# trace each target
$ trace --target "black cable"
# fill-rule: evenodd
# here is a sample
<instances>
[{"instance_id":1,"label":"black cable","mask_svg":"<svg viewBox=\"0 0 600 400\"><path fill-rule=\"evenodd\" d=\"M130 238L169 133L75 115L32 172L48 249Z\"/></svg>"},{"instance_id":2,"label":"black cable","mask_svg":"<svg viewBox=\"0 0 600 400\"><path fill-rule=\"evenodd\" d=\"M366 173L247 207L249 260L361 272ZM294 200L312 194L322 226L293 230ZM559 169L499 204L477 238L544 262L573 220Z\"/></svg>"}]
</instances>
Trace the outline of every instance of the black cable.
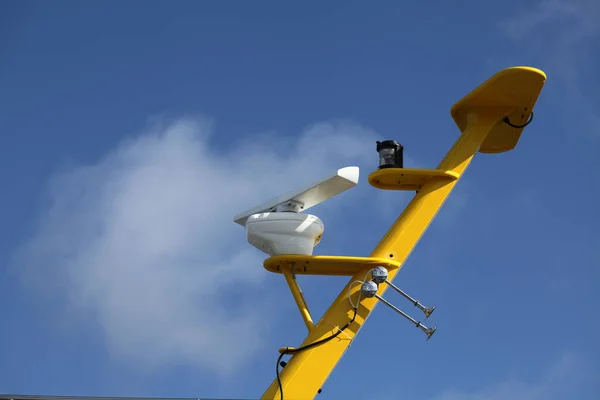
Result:
<instances>
[{"instance_id":1,"label":"black cable","mask_svg":"<svg viewBox=\"0 0 600 400\"><path fill-rule=\"evenodd\" d=\"M279 368L281 361L283 357L286 353L285 352L281 352L281 353L277 360L276 369L276 374L279 388L281 395L281 400L283 400L283 389L280 377L280 373Z\"/></svg>"},{"instance_id":2,"label":"black cable","mask_svg":"<svg viewBox=\"0 0 600 400\"><path fill-rule=\"evenodd\" d=\"M516 125L511 123L508 117L504 117L503 120L506 124L514 128L519 129L523 128L530 124L532 122L534 113L532 111L528 120L525 124L521 125Z\"/></svg>"},{"instance_id":3,"label":"black cable","mask_svg":"<svg viewBox=\"0 0 600 400\"><path fill-rule=\"evenodd\" d=\"M280 364L284 355L289 354L295 354L299 352L319 345L327 342L335 338L351 325L355 320L357 313L357 308L353 306L353 316L350 321L336 332L328 337L298 348L285 348L281 353L277 360L276 369L276 373L279 389L281 395L280 399L283 400L284 399L283 388L280 376L280 369L279 371Z\"/></svg>"}]
</instances>

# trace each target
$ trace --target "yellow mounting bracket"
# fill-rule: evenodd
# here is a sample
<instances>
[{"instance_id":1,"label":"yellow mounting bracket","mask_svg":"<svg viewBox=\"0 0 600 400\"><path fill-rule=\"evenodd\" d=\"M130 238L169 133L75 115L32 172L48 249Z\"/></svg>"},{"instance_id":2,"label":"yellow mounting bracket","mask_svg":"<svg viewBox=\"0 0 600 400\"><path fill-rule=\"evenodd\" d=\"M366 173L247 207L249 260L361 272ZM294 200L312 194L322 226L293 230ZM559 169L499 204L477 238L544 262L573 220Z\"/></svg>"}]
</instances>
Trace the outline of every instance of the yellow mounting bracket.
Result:
<instances>
[{"instance_id":1,"label":"yellow mounting bracket","mask_svg":"<svg viewBox=\"0 0 600 400\"><path fill-rule=\"evenodd\" d=\"M314 256L292 255L286 255L284 256L276 256L268 258L264 263L265 269L271 272L278 273L283 273L286 267L294 270L295 274L309 275L348 276L352 276L363 270L368 270L380 265L384 266L388 269L398 269L401 263L385 258L363 257L331 256Z\"/></svg>"},{"instance_id":2,"label":"yellow mounting bracket","mask_svg":"<svg viewBox=\"0 0 600 400\"><path fill-rule=\"evenodd\" d=\"M392 168L376 171L370 175L369 182L376 188L392 190L416 190L414 197L376 247L368 258L319 256L310 257L294 256L272 257L265 262L265 268L270 271L284 274L310 332L303 342L302 347L324 340L301 351L294 352L279 376L285 399L313 399L316 395L378 302L377 298L362 298L355 319L335 340L326 340L349 322L353 314L353 308L347 296L356 296L360 288L352 282L363 280L369 269L376 264L386 266L388 270L388 281L392 281L467 168L477 152L488 153L501 153L515 147L528 120L546 79L545 73L537 69L528 67L513 67L500 71L452 106L451 114L462 134L435 170ZM348 283L331 305L318 323L314 324L294 278L296 274L335 275L352 275ZM279 383L276 378L263 394L261 399L281 399ZM378 294L382 296L388 285L379 285Z\"/></svg>"},{"instance_id":3,"label":"yellow mounting bracket","mask_svg":"<svg viewBox=\"0 0 600 400\"><path fill-rule=\"evenodd\" d=\"M461 176L457 173L452 171L421 169L399 168L387 168L374 171L369 176L368 180L371 185L376 188L386 190L399 190L418 191L429 179L440 179L449 182L456 180Z\"/></svg>"},{"instance_id":4,"label":"yellow mounting bracket","mask_svg":"<svg viewBox=\"0 0 600 400\"><path fill-rule=\"evenodd\" d=\"M318 275L341 276L351 276L361 273L364 275L373 268L377 266L383 266L390 270L398 269L401 263L385 258L357 257L337 256L315 256L293 255L285 255L283 256L273 256L264 261L264 268L271 272L283 274L307 328L310 333L314 327L314 323L307 304L302 292L296 280L296 275Z\"/></svg>"}]
</instances>

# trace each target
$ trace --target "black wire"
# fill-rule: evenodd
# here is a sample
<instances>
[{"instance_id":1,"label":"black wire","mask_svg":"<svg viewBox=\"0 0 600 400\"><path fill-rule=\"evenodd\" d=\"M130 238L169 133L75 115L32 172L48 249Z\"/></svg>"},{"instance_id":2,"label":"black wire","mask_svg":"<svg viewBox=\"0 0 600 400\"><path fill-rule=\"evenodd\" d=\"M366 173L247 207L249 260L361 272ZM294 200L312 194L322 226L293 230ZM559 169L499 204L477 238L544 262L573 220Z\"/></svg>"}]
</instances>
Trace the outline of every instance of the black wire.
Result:
<instances>
[{"instance_id":1,"label":"black wire","mask_svg":"<svg viewBox=\"0 0 600 400\"><path fill-rule=\"evenodd\" d=\"M283 400L284 399L283 388L280 376L280 369L279 371L280 364L284 355L289 354L295 354L299 352L319 345L327 342L335 338L351 325L355 320L357 313L357 309L355 306L353 309L353 316L350 321L336 332L328 337L298 348L287 348L283 350L277 360L276 369L276 373L279 389L281 395L280 399Z\"/></svg>"},{"instance_id":2,"label":"black wire","mask_svg":"<svg viewBox=\"0 0 600 400\"><path fill-rule=\"evenodd\" d=\"M280 372L279 368L281 361L283 357L286 353L284 352L282 352L278 358L277 360L276 369L276 374L279 388L281 395L281 400L283 400L283 389L280 377Z\"/></svg>"},{"instance_id":3,"label":"black wire","mask_svg":"<svg viewBox=\"0 0 600 400\"><path fill-rule=\"evenodd\" d=\"M530 124L532 122L534 113L532 111L528 120L525 124L521 125L516 125L511 123L508 117L504 117L503 120L506 124L514 128L519 129L523 128Z\"/></svg>"}]
</instances>

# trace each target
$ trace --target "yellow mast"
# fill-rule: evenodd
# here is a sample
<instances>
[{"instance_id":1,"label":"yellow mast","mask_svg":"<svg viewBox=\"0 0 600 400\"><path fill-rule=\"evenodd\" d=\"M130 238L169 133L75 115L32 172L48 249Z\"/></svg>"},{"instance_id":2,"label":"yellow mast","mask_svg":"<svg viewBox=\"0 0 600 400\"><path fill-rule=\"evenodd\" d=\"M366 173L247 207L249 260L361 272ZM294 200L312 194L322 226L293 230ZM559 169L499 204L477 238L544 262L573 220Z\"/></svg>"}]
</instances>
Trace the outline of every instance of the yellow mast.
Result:
<instances>
[{"instance_id":1,"label":"yellow mast","mask_svg":"<svg viewBox=\"0 0 600 400\"><path fill-rule=\"evenodd\" d=\"M462 134L435 170L399 168L378 169L369 176L369 183L374 187L386 190L405 190L416 191L415 196L376 247L369 257L321 256L275 256L265 260L265 268L272 272L283 273L290 288L309 332L301 347L326 339L337 333L337 337L301 351L287 350L292 356L280 373L281 386L286 400L314 398L378 302L376 297L362 299L355 313L348 296L357 300L361 285L352 285L356 281L362 281L374 266L383 265L388 271L388 281L392 281L472 160L477 151L484 153L498 153L510 150L516 146L524 127L533 115L532 111L546 79L546 75L540 70L528 67L512 67L500 71L463 98L452 107L451 114ZM314 324L295 278L295 274L328 275L346 275L352 277L318 323ZM262 395L261 399L282 399L279 383L276 378ZM379 285L378 295L382 296L388 285ZM338 330L346 325L346 329L340 335Z\"/></svg>"}]
</instances>

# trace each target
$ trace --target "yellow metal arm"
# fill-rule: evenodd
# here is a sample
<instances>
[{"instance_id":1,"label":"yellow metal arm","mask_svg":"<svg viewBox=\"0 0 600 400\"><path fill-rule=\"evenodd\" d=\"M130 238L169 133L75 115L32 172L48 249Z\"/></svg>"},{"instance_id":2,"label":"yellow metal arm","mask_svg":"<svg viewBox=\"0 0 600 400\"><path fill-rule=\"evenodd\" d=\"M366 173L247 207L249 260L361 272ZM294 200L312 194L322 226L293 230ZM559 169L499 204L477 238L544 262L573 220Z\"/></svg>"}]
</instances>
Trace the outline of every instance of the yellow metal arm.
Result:
<instances>
[{"instance_id":1,"label":"yellow metal arm","mask_svg":"<svg viewBox=\"0 0 600 400\"><path fill-rule=\"evenodd\" d=\"M338 256L316 256L294 255L286 255L282 256L274 256L267 259L264 263L265 269L271 272L278 273L283 273L287 269L293 269L295 274L304 275L348 276L352 276L366 268L373 268L380 265L385 267L389 270L399 268L400 263L386 258L360 257Z\"/></svg>"},{"instance_id":2,"label":"yellow metal arm","mask_svg":"<svg viewBox=\"0 0 600 400\"><path fill-rule=\"evenodd\" d=\"M508 116L512 125L521 125L529 116L541 91L546 77L542 71L526 67L514 67L499 72L456 104L451 112L462 134L435 170L440 172L429 173L418 170L411 175L410 170L396 169L397 176L409 174L410 178L399 180L395 188L389 173L383 174L375 172L375 178L368 180L377 188L376 177L385 175L385 189L418 190L415 196L371 254L371 258L388 260L388 281L392 281L466 169L477 151L488 152L507 151L515 146L523 128L512 128L515 132L506 129L502 120ZM280 376L285 400L314 398L378 302L377 298L365 298L360 303L355 320L342 334L327 342L294 354L287 363ZM355 300L360 287L351 283L362 279L374 265L367 263L354 271L352 278L302 344L306 345L328 337L336 331L331 324L342 328L352 318L353 309L348 299L349 291ZM276 379L263 394L262 399L281 399L278 383ZM379 295L383 295L388 285L379 285ZM270 270L275 270L277 262L264 266ZM277 261L281 264L284 260L280 257ZM398 267L389 269L390 264Z\"/></svg>"},{"instance_id":3,"label":"yellow metal arm","mask_svg":"<svg viewBox=\"0 0 600 400\"><path fill-rule=\"evenodd\" d=\"M290 289L298 307L309 333L313 330L314 326L313 320L303 295L296 280L295 275L291 268L284 268L282 272Z\"/></svg>"}]
</instances>

